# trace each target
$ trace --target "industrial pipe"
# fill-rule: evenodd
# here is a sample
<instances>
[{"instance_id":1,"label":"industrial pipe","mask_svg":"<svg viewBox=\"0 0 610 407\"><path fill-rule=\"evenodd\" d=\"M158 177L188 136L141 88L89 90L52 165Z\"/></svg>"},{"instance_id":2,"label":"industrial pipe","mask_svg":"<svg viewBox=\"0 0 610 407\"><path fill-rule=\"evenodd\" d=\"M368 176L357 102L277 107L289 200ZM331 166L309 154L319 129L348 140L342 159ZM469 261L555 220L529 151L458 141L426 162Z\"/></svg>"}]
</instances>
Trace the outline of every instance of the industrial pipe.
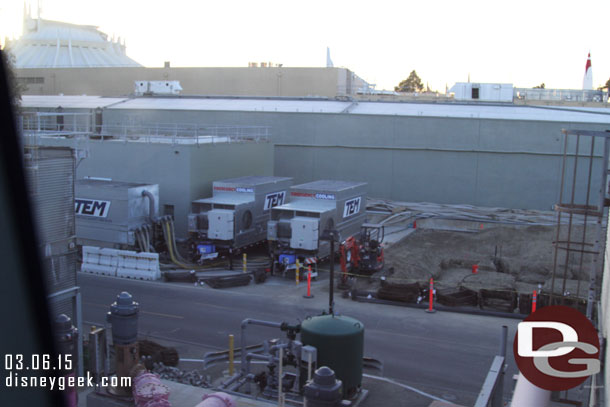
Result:
<instances>
[{"instance_id":1,"label":"industrial pipe","mask_svg":"<svg viewBox=\"0 0 610 407\"><path fill-rule=\"evenodd\" d=\"M154 252L154 250L151 243L151 226L147 224L144 224L142 228L143 235L144 237L146 252Z\"/></svg>"},{"instance_id":2,"label":"industrial pipe","mask_svg":"<svg viewBox=\"0 0 610 407\"><path fill-rule=\"evenodd\" d=\"M334 316L334 264L335 250L334 252L335 244L335 240L339 238L339 232L336 230L327 229L322 232L319 240L328 240L330 244L330 271L329 294L329 314Z\"/></svg>"},{"instance_id":3,"label":"industrial pipe","mask_svg":"<svg viewBox=\"0 0 610 407\"><path fill-rule=\"evenodd\" d=\"M137 339L138 327L139 305L128 292L121 292L117 297L115 302L111 304L110 309L106 316L106 320L112 325L112 337L116 355L115 362L116 373L117 377L128 377L132 368L138 364L139 358L139 347ZM113 395L126 396L131 394L131 388L120 386L110 386L109 391Z\"/></svg>"},{"instance_id":4,"label":"industrial pipe","mask_svg":"<svg viewBox=\"0 0 610 407\"><path fill-rule=\"evenodd\" d=\"M246 355L246 376L250 375L250 362L252 359L264 361L267 361L268 363L279 362L279 357L273 356L276 351L284 349L288 347L288 343L283 343L285 344L275 345L270 349L270 353L266 354L260 354L251 352Z\"/></svg>"},{"instance_id":5,"label":"industrial pipe","mask_svg":"<svg viewBox=\"0 0 610 407\"><path fill-rule=\"evenodd\" d=\"M196 407L236 407L237 405L233 397L227 393L221 392L216 392L209 394L205 394L202 398L203 401L199 403Z\"/></svg>"},{"instance_id":6,"label":"industrial pipe","mask_svg":"<svg viewBox=\"0 0 610 407\"><path fill-rule=\"evenodd\" d=\"M542 389L529 382L522 373L519 373L511 404L511 407L528 407L532 406L541 407L548 407L549 403L550 403L551 391Z\"/></svg>"},{"instance_id":7,"label":"industrial pipe","mask_svg":"<svg viewBox=\"0 0 610 407\"><path fill-rule=\"evenodd\" d=\"M246 351L246 329L249 324L256 325L274 328L281 328L282 323L277 322L260 320L247 318L242 321L241 326L241 339L240 344L241 362L241 366L240 368L243 374L247 373L245 369L247 352Z\"/></svg>"},{"instance_id":8,"label":"industrial pipe","mask_svg":"<svg viewBox=\"0 0 610 407\"><path fill-rule=\"evenodd\" d=\"M248 372L249 374L249 364L252 359L264 361L270 362L269 363L278 361L278 358L271 354L263 354L253 353L251 352L246 355L246 363Z\"/></svg>"},{"instance_id":9,"label":"industrial pipe","mask_svg":"<svg viewBox=\"0 0 610 407\"><path fill-rule=\"evenodd\" d=\"M299 341L290 341L290 350L296 358L296 370L295 374L296 376L294 386L294 391L299 392L300 388L302 361L302 343Z\"/></svg>"},{"instance_id":10,"label":"industrial pipe","mask_svg":"<svg viewBox=\"0 0 610 407\"><path fill-rule=\"evenodd\" d=\"M165 216L161 218L162 228L171 260L183 269L198 268L189 266L191 265L184 264L185 262L181 257L177 249L173 232L173 222L169 216Z\"/></svg>"},{"instance_id":11,"label":"industrial pipe","mask_svg":"<svg viewBox=\"0 0 610 407\"><path fill-rule=\"evenodd\" d=\"M143 366L136 366L133 371L138 372L133 379L132 393L135 407L171 407L169 400L170 391L168 387L162 383L158 375L147 372Z\"/></svg>"},{"instance_id":12,"label":"industrial pipe","mask_svg":"<svg viewBox=\"0 0 610 407\"><path fill-rule=\"evenodd\" d=\"M220 389L224 389L231 385L238 380L243 376L243 373L240 371L230 378L227 382L223 383L219 386Z\"/></svg>"},{"instance_id":13,"label":"industrial pipe","mask_svg":"<svg viewBox=\"0 0 610 407\"><path fill-rule=\"evenodd\" d=\"M227 390L231 392L237 391L243 384L247 382L250 383L254 378L254 374L250 374L243 377L236 383L230 386Z\"/></svg>"},{"instance_id":14,"label":"industrial pipe","mask_svg":"<svg viewBox=\"0 0 610 407\"><path fill-rule=\"evenodd\" d=\"M183 262L181 263L186 263L186 260L182 257L177 248L175 236L176 236L175 231L174 222L170 215L169 217L168 215L169 222L169 226L171 230L172 242L174 246L174 248L175 254L179 261Z\"/></svg>"},{"instance_id":15,"label":"industrial pipe","mask_svg":"<svg viewBox=\"0 0 610 407\"><path fill-rule=\"evenodd\" d=\"M142 228L141 227L137 227L134 232L136 237L136 240L139 248L141 252L145 252L148 250L145 250L144 243L145 240L143 236Z\"/></svg>"},{"instance_id":16,"label":"industrial pipe","mask_svg":"<svg viewBox=\"0 0 610 407\"><path fill-rule=\"evenodd\" d=\"M166 216L159 217L159 220L164 237L170 257L173 263L184 269L191 270L196 270L211 269L216 264L206 265L204 266L195 264L191 264L184 260L177 249L175 238L174 223L170 216Z\"/></svg>"},{"instance_id":17,"label":"industrial pipe","mask_svg":"<svg viewBox=\"0 0 610 407\"><path fill-rule=\"evenodd\" d=\"M279 348L279 359L278 380L278 406L280 407L284 407L284 403L283 384L282 378L283 374L283 348Z\"/></svg>"},{"instance_id":18,"label":"industrial pipe","mask_svg":"<svg viewBox=\"0 0 610 407\"><path fill-rule=\"evenodd\" d=\"M156 218L155 213L155 199L151 192L147 190L143 190L142 192L142 196L148 198L149 202L149 218L152 223L154 223Z\"/></svg>"}]
</instances>

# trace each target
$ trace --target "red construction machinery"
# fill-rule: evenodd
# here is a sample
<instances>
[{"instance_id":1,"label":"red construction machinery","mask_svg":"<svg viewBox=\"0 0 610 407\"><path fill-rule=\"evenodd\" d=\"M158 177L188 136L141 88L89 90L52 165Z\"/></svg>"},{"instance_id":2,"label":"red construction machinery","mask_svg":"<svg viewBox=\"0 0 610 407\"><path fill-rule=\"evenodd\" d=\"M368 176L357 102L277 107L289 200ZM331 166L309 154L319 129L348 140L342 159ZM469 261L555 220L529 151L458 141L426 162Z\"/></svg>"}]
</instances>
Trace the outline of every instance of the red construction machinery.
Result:
<instances>
[{"instance_id":1,"label":"red construction machinery","mask_svg":"<svg viewBox=\"0 0 610 407\"><path fill-rule=\"evenodd\" d=\"M346 282L349 274L369 276L383 269L384 263L384 251L381 245L384 238L384 226L379 224L363 223L359 238L353 236L346 239L340 246L340 262L342 273L342 281Z\"/></svg>"}]
</instances>

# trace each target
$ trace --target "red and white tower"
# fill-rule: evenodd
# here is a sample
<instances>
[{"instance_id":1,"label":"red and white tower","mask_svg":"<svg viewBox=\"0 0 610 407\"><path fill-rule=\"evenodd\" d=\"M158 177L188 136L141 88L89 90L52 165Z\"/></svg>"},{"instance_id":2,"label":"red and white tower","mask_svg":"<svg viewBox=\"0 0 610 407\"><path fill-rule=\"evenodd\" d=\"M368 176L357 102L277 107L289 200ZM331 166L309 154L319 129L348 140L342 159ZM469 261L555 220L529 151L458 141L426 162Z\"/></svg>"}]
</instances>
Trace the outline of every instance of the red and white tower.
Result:
<instances>
[{"instance_id":1,"label":"red and white tower","mask_svg":"<svg viewBox=\"0 0 610 407\"><path fill-rule=\"evenodd\" d=\"M587 59L583 81L583 90L591 90L593 89L592 68L590 51L587 58Z\"/></svg>"}]
</instances>

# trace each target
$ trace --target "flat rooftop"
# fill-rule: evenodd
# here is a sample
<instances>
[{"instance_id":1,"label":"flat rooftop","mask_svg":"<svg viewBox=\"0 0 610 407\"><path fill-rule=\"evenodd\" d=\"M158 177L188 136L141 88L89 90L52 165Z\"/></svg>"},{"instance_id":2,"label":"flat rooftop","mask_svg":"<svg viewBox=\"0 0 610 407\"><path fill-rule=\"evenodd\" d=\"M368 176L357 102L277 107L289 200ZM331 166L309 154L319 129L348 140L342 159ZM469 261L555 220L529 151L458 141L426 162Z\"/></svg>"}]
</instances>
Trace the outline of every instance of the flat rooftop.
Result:
<instances>
[{"instance_id":1,"label":"flat rooftop","mask_svg":"<svg viewBox=\"0 0 610 407\"><path fill-rule=\"evenodd\" d=\"M334 114L454 118L469 118L511 120L610 124L610 108L592 108L557 106L542 106L483 103L436 103L414 102L367 102L315 99L251 98L193 97L151 97L129 98L107 98L95 96L71 96L23 95L22 106L27 109L46 108L53 109L60 106L65 109L93 109L100 107L110 110L171 110L194 111L226 111L319 114Z\"/></svg>"},{"instance_id":2,"label":"flat rooftop","mask_svg":"<svg viewBox=\"0 0 610 407\"><path fill-rule=\"evenodd\" d=\"M222 184L227 184L246 185L255 186L278 182L292 180L288 177L262 176L244 176L240 177L215 181L215 183Z\"/></svg>"},{"instance_id":3,"label":"flat rooftop","mask_svg":"<svg viewBox=\"0 0 610 407\"><path fill-rule=\"evenodd\" d=\"M194 201L193 203L223 204L238 205L251 202L255 199L251 194L225 194L221 195L212 197L199 199Z\"/></svg>"},{"instance_id":4,"label":"flat rooftop","mask_svg":"<svg viewBox=\"0 0 610 407\"><path fill-rule=\"evenodd\" d=\"M127 188L146 187L154 185L152 184L140 183L126 182L109 179L83 178L75 181L75 186L90 186L106 188Z\"/></svg>"},{"instance_id":5,"label":"flat rooftop","mask_svg":"<svg viewBox=\"0 0 610 407\"><path fill-rule=\"evenodd\" d=\"M310 212L319 213L323 213L332 210L336 210L336 205L335 201L325 200L315 200L302 200L290 202L273 208L273 210L303 211Z\"/></svg>"},{"instance_id":6,"label":"flat rooftop","mask_svg":"<svg viewBox=\"0 0 610 407\"><path fill-rule=\"evenodd\" d=\"M301 190L322 191L326 191L337 192L346 190L351 189L357 187L365 186L368 184L361 182L345 181L337 180L318 180L302 184L291 187L292 190Z\"/></svg>"}]
</instances>

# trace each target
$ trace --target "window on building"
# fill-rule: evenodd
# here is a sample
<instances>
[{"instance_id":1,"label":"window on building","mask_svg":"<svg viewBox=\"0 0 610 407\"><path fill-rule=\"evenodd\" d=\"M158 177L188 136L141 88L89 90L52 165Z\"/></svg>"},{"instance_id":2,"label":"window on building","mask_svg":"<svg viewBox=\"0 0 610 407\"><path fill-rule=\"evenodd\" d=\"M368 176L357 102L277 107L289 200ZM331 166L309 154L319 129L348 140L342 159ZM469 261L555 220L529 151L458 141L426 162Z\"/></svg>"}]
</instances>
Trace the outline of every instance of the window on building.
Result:
<instances>
[{"instance_id":1,"label":"window on building","mask_svg":"<svg viewBox=\"0 0 610 407\"><path fill-rule=\"evenodd\" d=\"M472 99L479 99L479 88L477 87L478 88L473 87L472 90Z\"/></svg>"}]
</instances>

